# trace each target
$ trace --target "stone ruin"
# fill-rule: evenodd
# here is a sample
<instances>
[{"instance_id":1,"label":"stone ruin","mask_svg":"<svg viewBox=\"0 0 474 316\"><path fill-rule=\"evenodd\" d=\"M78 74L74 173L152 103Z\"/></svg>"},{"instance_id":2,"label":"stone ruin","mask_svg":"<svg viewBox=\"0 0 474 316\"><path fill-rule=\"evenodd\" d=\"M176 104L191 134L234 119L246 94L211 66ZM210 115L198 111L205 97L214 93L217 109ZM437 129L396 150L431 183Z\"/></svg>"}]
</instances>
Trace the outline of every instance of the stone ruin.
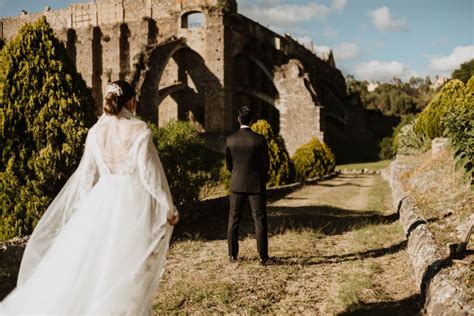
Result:
<instances>
[{"instance_id":1,"label":"stone ruin","mask_svg":"<svg viewBox=\"0 0 474 316\"><path fill-rule=\"evenodd\" d=\"M73 4L66 8L52 11L47 7L44 12L0 19L0 40L4 43L14 37L23 23L33 22L44 14L60 40L64 43L70 58L92 91L97 107L97 113L101 113L103 92L108 82L120 79L128 80L135 86L139 96L138 115L161 126L171 120L188 120L205 135L211 147L223 152L224 138L238 128L236 112L243 105L251 106L258 119L262 118L268 120L275 132L281 134L291 155L303 144L316 137L325 142L333 149L339 161L366 159L366 148L372 150L379 132L390 134L393 122L377 128L383 118L365 110L347 95L344 76L336 67L332 52L321 58L288 35L283 36L238 13L236 0L98 0L88 3Z\"/></svg>"}]
</instances>

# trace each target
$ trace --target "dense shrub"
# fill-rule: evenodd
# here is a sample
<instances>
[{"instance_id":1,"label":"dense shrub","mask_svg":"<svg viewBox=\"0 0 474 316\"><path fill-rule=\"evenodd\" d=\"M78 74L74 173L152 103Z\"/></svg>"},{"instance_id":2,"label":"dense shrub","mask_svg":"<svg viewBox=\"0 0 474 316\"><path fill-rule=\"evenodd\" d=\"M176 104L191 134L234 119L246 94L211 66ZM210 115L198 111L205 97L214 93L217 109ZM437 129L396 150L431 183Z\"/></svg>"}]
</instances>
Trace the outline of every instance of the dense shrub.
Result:
<instances>
[{"instance_id":1,"label":"dense shrub","mask_svg":"<svg viewBox=\"0 0 474 316\"><path fill-rule=\"evenodd\" d=\"M394 139L396 141L397 153L407 155L415 155L419 153L423 152L429 149L431 145L431 140L425 138L421 136L415 132L414 127L416 120L407 124L401 128Z\"/></svg>"},{"instance_id":2,"label":"dense shrub","mask_svg":"<svg viewBox=\"0 0 474 316\"><path fill-rule=\"evenodd\" d=\"M6 65L5 64L3 55L0 50L0 106L2 105L3 93L3 88L5 80ZM3 128L3 118L0 116L1 127L2 126ZM0 112L0 115L1 115L2 112Z\"/></svg>"},{"instance_id":3,"label":"dense shrub","mask_svg":"<svg viewBox=\"0 0 474 316\"><path fill-rule=\"evenodd\" d=\"M335 167L335 157L329 148L325 144L320 142L317 138L313 138L310 142L301 146L295 153L292 159L295 167L297 179L301 181L307 179L319 177L333 172Z\"/></svg>"},{"instance_id":4,"label":"dense shrub","mask_svg":"<svg viewBox=\"0 0 474 316\"><path fill-rule=\"evenodd\" d=\"M444 129L442 125L441 118L456 107L461 106L465 101L465 87L462 81L455 79L450 81L449 81L420 114L414 126L414 131L421 137L427 139L432 139L436 137L442 137Z\"/></svg>"},{"instance_id":5,"label":"dense shrub","mask_svg":"<svg viewBox=\"0 0 474 316\"><path fill-rule=\"evenodd\" d=\"M379 158L384 159L390 159L394 157L397 153L400 134L401 129L405 126L413 122L416 116L413 114L408 114L401 117L401 121L395 128L393 133L391 137L384 138L380 144Z\"/></svg>"},{"instance_id":6,"label":"dense shrub","mask_svg":"<svg viewBox=\"0 0 474 316\"><path fill-rule=\"evenodd\" d=\"M165 171L168 180L175 205L176 205L183 216L190 216L189 208L199 200L200 194L204 187L214 185L218 183L220 179L219 174L220 163L222 159L219 155L207 149L205 141L188 122L172 121L159 128L152 124L149 125L152 130L154 141Z\"/></svg>"},{"instance_id":7,"label":"dense shrub","mask_svg":"<svg viewBox=\"0 0 474 316\"><path fill-rule=\"evenodd\" d=\"M268 146L270 161L270 165L268 175L267 187L277 186L290 183L294 181L294 169L292 161L286 149L283 139L279 135L275 135L269 123L265 120L259 120L251 126L252 130L264 136Z\"/></svg>"},{"instance_id":8,"label":"dense shrub","mask_svg":"<svg viewBox=\"0 0 474 316\"><path fill-rule=\"evenodd\" d=\"M379 145L380 149L379 154L379 158L383 160L385 160L393 158L396 154L396 148L394 148L393 143L393 137L387 137L383 138Z\"/></svg>"},{"instance_id":9,"label":"dense shrub","mask_svg":"<svg viewBox=\"0 0 474 316\"><path fill-rule=\"evenodd\" d=\"M442 122L445 129L444 133L446 137L449 137L452 148L454 152L457 168L464 168L467 180L472 182L474 169L473 170L474 154L474 77L473 75L466 85L465 90L466 101L454 108L442 118Z\"/></svg>"},{"instance_id":10,"label":"dense shrub","mask_svg":"<svg viewBox=\"0 0 474 316\"><path fill-rule=\"evenodd\" d=\"M0 210L1 214L0 239L5 239L18 235L29 234L51 201L77 166L83 151L83 146L88 127L92 125L95 119L92 99L89 89L68 59L65 48L55 37L44 17L33 24L25 24L20 30L17 36L2 49L2 70L4 77L0 115L2 126L0 137L1 159L0 168Z\"/></svg>"}]
</instances>

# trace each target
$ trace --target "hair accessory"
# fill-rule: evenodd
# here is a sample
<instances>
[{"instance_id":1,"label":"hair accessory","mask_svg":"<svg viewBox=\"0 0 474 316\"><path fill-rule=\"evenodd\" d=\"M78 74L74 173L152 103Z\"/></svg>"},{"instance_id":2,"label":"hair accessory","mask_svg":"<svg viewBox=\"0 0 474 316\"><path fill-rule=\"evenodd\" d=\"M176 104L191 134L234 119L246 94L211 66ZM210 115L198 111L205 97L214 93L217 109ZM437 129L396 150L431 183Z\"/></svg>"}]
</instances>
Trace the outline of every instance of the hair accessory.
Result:
<instances>
[{"instance_id":1,"label":"hair accessory","mask_svg":"<svg viewBox=\"0 0 474 316\"><path fill-rule=\"evenodd\" d=\"M250 108L246 106L242 106L239 110L239 114L248 113L250 113L251 112Z\"/></svg>"},{"instance_id":2,"label":"hair accessory","mask_svg":"<svg viewBox=\"0 0 474 316\"><path fill-rule=\"evenodd\" d=\"M106 89L106 94L111 93L113 93L117 95L117 97L123 95L123 91L121 87L117 84L115 83L111 83L113 84L109 84Z\"/></svg>"}]
</instances>

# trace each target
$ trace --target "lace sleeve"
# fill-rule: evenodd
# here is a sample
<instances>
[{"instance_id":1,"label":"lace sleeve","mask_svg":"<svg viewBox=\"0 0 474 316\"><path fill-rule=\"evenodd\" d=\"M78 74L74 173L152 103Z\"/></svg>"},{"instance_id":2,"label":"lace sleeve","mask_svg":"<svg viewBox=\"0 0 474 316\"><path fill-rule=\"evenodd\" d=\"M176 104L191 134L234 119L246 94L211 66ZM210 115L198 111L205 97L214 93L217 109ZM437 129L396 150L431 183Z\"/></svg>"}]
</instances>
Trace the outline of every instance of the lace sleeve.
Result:
<instances>
[{"instance_id":1,"label":"lace sleeve","mask_svg":"<svg viewBox=\"0 0 474 316\"><path fill-rule=\"evenodd\" d=\"M83 164L81 164L79 171L80 182L79 185L79 204L93 187L99 178L99 174L97 164L93 152L93 129L91 129L88 135L86 140L85 149L83 157Z\"/></svg>"},{"instance_id":2,"label":"lace sleeve","mask_svg":"<svg viewBox=\"0 0 474 316\"><path fill-rule=\"evenodd\" d=\"M155 145L153 144L152 137L150 130L147 130L144 134L143 138L140 143L138 151L138 168L140 179L145 188L154 198L161 209L167 210L167 218L171 218L175 215L179 214L173 203L171 194L166 176L164 172L162 164L157 152Z\"/></svg>"}]
</instances>

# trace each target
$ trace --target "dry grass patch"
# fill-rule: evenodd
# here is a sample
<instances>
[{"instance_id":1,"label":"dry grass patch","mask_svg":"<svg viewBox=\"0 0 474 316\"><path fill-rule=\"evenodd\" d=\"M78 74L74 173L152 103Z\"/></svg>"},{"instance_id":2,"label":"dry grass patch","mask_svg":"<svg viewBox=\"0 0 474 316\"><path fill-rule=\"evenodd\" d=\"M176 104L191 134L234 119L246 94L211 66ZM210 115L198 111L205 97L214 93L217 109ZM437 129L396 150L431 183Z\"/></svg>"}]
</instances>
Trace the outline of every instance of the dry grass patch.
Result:
<instances>
[{"instance_id":1,"label":"dry grass patch","mask_svg":"<svg viewBox=\"0 0 474 316\"><path fill-rule=\"evenodd\" d=\"M355 242L354 247L359 250L365 250L376 249L390 246L405 240L402 227L399 221L394 222L389 224L370 224L357 230L353 231L353 241Z\"/></svg>"},{"instance_id":2,"label":"dry grass patch","mask_svg":"<svg viewBox=\"0 0 474 316\"><path fill-rule=\"evenodd\" d=\"M167 269L154 301L156 314L228 314L331 315L359 309L373 311L372 303L387 305L388 311L392 310L392 302L412 296L416 291L404 246L404 237L399 223L389 215L390 205L386 196L391 193L380 176L349 176L305 187L276 202L269 206L269 223L272 227L269 242L269 253L275 260L275 264L265 267L259 266L251 218L244 216L241 227L243 231L238 262L231 265L227 259L227 244L225 240L183 240L175 242L170 251ZM338 228L334 231L327 230L327 225Z\"/></svg>"},{"instance_id":3,"label":"dry grass patch","mask_svg":"<svg viewBox=\"0 0 474 316\"><path fill-rule=\"evenodd\" d=\"M442 247L449 243L455 242L459 242L456 229L457 226L464 221L473 213L474 197L474 192L470 190L469 184L462 181L462 170L455 171L451 150L446 148L435 155L428 153L416 158L413 158L415 167L403 177L405 183L414 196L422 212L422 216L429 220L429 228L435 236L436 243Z\"/></svg>"},{"instance_id":4,"label":"dry grass patch","mask_svg":"<svg viewBox=\"0 0 474 316\"><path fill-rule=\"evenodd\" d=\"M342 170L346 169L351 170L359 170L366 169L374 171L383 169L384 168L388 167L391 161L392 160L384 160L382 161L373 162L367 163L360 163L348 164L340 165L336 166L336 170Z\"/></svg>"}]
</instances>

